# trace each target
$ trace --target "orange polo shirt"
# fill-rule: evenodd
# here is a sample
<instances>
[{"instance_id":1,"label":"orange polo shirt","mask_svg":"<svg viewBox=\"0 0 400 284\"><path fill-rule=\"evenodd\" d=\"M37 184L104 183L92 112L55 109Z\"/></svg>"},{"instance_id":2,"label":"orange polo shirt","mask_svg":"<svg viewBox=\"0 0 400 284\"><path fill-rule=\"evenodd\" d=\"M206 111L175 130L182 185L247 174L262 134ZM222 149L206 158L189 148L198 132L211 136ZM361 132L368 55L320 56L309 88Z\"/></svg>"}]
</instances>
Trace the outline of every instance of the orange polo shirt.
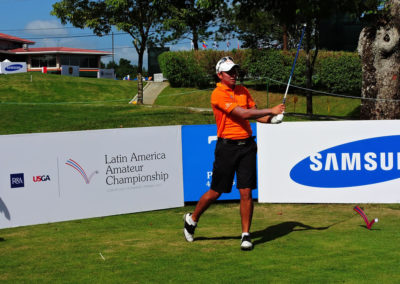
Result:
<instances>
[{"instance_id":1,"label":"orange polo shirt","mask_svg":"<svg viewBox=\"0 0 400 284\"><path fill-rule=\"evenodd\" d=\"M233 90L227 86L221 83L217 83L217 86L211 94L211 103L215 118L217 127L217 136L221 138L231 139L235 140L248 138L252 136L252 131L248 120L232 117L231 112L235 107L239 106L245 109L253 108L256 105L249 92L245 87L238 85Z\"/></svg>"}]
</instances>

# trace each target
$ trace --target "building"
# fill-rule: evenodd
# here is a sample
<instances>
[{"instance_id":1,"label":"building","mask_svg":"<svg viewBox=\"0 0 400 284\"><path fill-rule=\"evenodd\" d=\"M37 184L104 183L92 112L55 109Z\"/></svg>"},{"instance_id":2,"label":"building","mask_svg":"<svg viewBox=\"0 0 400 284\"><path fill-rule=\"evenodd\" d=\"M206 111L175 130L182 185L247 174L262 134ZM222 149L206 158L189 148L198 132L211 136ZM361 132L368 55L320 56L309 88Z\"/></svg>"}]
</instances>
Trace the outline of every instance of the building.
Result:
<instances>
[{"instance_id":1,"label":"building","mask_svg":"<svg viewBox=\"0 0 400 284\"><path fill-rule=\"evenodd\" d=\"M33 48L29 46L36 44L35 42L6 34L0 33L0 62L7 59L13 62L26 62L28 71L42 71L43 67L47 67L47 72L61 72L61 65L69 65L80 66L80 73L92 74L92 76L96 76L97 72L101 67L101 57L112 55L111 52L93 50L64 47L45 47Z\"/></svg>"},{"instance_id":2,"label":"building","mask_svg":"<svg viewBox=\"0 0 400 284\"><path fill-rule=\"evenodd\" d=\"M349 51L353 52L356 51L360 34L363 27L360 21L345 14L336 14L330 18L321 20L319 36L320 36L320 48L329 50L338 51Z\"/></svg>"},{"instance_id":3,"label":"building","mask_svg":"<svg viewBox=\"0 0 400 284\"><path fill-rule=\"evenodd\" d=\"M158 57L161 53L166 52L167 52L171 49L168 47L149 47L148 50L148 75L154 78L155 77L154 74L159 73L161 73L161 70L158 61Z\"/></svg>"}]
</instances>

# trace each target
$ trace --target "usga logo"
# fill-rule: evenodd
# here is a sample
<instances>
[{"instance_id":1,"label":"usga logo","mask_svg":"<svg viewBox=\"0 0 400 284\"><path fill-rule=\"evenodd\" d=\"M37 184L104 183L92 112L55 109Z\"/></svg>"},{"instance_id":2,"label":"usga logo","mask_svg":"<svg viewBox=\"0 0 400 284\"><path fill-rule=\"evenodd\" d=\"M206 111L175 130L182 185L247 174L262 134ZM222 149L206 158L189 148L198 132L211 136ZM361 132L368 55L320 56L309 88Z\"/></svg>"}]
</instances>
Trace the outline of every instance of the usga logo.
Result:
<instances>
[{"instance_id":1,"label":"usga logo","mask_svg":"<svg viewBox=\"0 0 400 284\"><path fill-rule=\"evenodd\" d=\"M17 173L15 174L10 174L10 178L11 188L17 188L24 187L24 173Z\"/></svg>"},{"instance_id":2,"label":"usga logo","mask_svg":"<svg viewBox=\"0 0 400 284\"><path fill-rule=\"evenodd\" d=\"M313 187L332 188L339 188L356 186L360 186L384 182L400 178L400 135L394 135L365 139L344 144L333 147L311 155L299 162L291 169L290 174L291 179L300 184Z\"/></svg>"},{"instance_id":3,"label":"usga logo","mask_svg":"<svg viewBox=\"0 0 400 284\"><path fill-rule=\"evenodd\" d=\"M33 182L39 182L46 181L50 181L50 176L48 175L44 175L40 176L33 176Z\"/></svg>"}]
</instances>

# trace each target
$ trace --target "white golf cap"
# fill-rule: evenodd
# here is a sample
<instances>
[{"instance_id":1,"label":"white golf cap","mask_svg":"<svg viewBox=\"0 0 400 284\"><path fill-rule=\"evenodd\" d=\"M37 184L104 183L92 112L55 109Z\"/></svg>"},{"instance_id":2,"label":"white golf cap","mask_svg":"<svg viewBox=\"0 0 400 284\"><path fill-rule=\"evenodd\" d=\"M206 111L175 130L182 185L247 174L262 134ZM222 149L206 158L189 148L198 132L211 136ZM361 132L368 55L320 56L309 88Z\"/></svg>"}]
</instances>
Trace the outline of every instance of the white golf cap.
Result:
<instances>
[{"instance_id":1,"label":"white golf cap","mask_svg":"<svg viewBox=\"0 0 400 284\"><path fill-rule=\"evenodd\" d=\"M221 72L226 72L230 71L233 67L239 67L239 65L234 63L233 60L233 58L229 56L226 56L219 60L216 66L216 72L217 74Z\"/></svg>"}]
</instances>

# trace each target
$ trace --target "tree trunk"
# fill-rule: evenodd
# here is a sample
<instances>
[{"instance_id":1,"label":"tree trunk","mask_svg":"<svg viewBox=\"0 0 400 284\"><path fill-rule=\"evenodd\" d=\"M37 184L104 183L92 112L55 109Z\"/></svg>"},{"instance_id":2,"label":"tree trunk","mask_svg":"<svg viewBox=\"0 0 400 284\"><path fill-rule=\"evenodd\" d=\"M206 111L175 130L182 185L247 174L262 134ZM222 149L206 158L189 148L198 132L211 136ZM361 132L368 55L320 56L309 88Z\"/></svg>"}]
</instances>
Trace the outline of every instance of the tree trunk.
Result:
<instances>
[{"instance_id":1,"label":"tree trunk","mask_svg":"<svg viewBox=\"0 0 400 284\"><path fill-rule=\"evenodd\" d=\"M197 50L199 49L198 42L198 35L196 27L191 27L193 39L193 44L194 50L198 51Z\"/></svg>"},{"instance_id":2,"label":"tree trunk","mask_svg":"<svg viewBox=\"0 0 400 284\"><path fill-rule=\"evenodd\" d=\"M400 42L400 0L391 0L389 3L391 17L374 27L366 27L361 31L358 44L358 52L361 58L362 64L362 72L361 109L360 118L369 120L390 119L400 119L400 95L399 88L400 54L399 44Z\"/></svg>"},{"instance_id":3,"label":"tree trunk","mask_svg":"<svg viewBox=\"0 0 400 284\"><path fill-rule=\"evenodd\" d=\"M140 72L139 71L137 75L138 83L138 89L137 104L143 104L143 84L142 73Z\"/></svg>"},{"instance_id":4,"label":"tree trunk","mask_svg":"<svg viewBox=\"0 0 400 284\"><path fill-rule=\"evenodd\" d=\"M283 45L282 49L285 51L289 50L288 49L288 36L287 25L285 24L284 23L282 27L283 33Z\"/></svg>"},{"instance_id":5,"label":"tree trunk","mask_svg":"<svg viewBox=\"0 0 400 284\"><path fill-rule=\"evenodd\" d=\"M144 48L143 51L141 49L138 55L138 72L137 76L138 82L137 104L143 104L143 82L142 78L143 64L143 60Z\"/></svg>"}]
</instances>

